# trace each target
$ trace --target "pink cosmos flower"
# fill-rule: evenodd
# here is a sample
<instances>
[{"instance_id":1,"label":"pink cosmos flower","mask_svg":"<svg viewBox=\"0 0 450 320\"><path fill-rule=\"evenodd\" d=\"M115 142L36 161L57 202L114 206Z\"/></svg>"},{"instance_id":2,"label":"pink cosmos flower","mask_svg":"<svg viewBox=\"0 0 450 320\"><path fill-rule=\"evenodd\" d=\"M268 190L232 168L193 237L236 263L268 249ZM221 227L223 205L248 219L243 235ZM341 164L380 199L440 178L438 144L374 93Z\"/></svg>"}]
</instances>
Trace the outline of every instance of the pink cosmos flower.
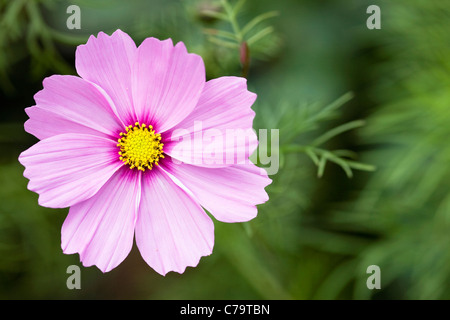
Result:
<instances>
[{"instance_id":1,"label":"pink cosmos flower","mask_svg":"<svg viewBox=\"0 0 450 320\"><path fill-rule=\"evenodd\" d=\"M24 176L29 179L28 188L39 194L39 204L51 208L71 207L62 227L62 249L65 254L79 253L84 266L95 265L104 272L110 271L122 262L130 252L134 239L143 258L154 270L163 275L170 271L183 273L187 266L196 266L201 257L212 253L214 241L214 224L204 209L221 222L241 222L250 220L257 215L256 205L267 201L268 197L264 189L271 181L263 171L248 161L238 160L248 158L257 146L256 134L251 130L254 114L251 107L257 96L247 90L246 79L235 77L223 77L205 82L205 67L200 56L188 53L183 43L173 44L170 39L162 41L148 37L138 48L126 33L118 30L110 36L101 32L76 49L76 68L80 77L65 75L54 75L43 80L43 89L35 95L36 105L25 110L30 119L25 122L25 130L41 140L20 155L19 160L25 167ZM231 146L220 139L206 139L205 134L210 130L223 133L231 129L240 132L251 132ZM192 136L204 137L205 143L192 143Z\"/></svg>"}]
</instances>

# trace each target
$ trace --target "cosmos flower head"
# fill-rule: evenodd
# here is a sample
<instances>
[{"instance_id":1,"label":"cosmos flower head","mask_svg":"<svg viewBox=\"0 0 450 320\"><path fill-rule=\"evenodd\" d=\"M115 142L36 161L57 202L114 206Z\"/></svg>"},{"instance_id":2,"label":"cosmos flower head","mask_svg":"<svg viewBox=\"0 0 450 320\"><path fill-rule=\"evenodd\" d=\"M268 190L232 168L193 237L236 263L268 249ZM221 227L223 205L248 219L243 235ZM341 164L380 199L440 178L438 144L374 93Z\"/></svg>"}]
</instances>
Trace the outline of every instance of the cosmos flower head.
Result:
<instances>
[{"instance_id":1,"label":"cosmos flower head","mask_svg":"<svg viewBox=\"0 0 450 320\"><path fill-rule=\"evenodd\" d=\"M25 168L24 176L29 179L28 189L39 194L39 205L52 208L71 207L62 227L61 242L63 252L67 254L79 253L83 266L96 265L102 272L108 272L120 264L131 251L134 241L147 264L162 275L172 271L183 273L187 266L196 266L201 257L212 254L214 242L214 222L205 209L217 220L223 222L242 222L252 220L257 214L257 205L269 200L264 188L271 182L266 173L248 160L259 142L252 128L254 113L251 107L257 96L247 90L246 79L237 77L223 77L206 81L204 64L200 56L189 53L182 41L174 45L171 39L163 40L148 37L138 47L126 33L118 30L110 36L100 31L97 37L91 36L86 44L78 46L76 52L76 69L79 76L54 75L43 80L43 89L34 96L36 105L25 109L29 119L25 124L25 130L41 140L21 154L19 160Z\"/></svg>"}]
</instances>

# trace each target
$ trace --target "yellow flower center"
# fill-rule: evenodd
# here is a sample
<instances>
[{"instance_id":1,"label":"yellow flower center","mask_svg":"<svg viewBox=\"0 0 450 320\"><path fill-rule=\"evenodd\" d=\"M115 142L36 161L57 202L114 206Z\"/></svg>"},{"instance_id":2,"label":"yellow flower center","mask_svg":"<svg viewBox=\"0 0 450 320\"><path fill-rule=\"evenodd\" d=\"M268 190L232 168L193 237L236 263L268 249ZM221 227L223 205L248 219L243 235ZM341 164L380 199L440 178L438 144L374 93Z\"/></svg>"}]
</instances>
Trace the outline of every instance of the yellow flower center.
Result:
<instances>
[{"instance_id":1,"label":"yellow flower center","mask_svg":"<svg viewBox=\"0 0 450 320\"><path fill-rule=\"evenodd\" d=\"M137 121L134 126L130 125L126 128L126 133L120 132L120 138L117 145L120 149L119 154L120 155L119 159L128 165L129 165L130 169L136 168L139 170L144 171L147 169L152 169L153 165L158 165L160 158L164 158L163 151L163 143L161 143L161 134L156 134L151 125L147 127L146 124L140 124Z\"/></svg>"}]
</instances>

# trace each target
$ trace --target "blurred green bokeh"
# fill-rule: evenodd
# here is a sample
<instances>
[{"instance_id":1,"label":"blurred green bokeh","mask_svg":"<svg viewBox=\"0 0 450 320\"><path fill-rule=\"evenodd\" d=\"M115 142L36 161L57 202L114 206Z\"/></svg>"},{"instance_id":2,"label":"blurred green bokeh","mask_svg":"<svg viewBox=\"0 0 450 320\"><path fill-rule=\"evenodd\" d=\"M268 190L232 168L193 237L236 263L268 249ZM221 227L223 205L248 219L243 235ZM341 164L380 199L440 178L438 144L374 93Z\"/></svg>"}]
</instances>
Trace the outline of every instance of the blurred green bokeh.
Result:
<instances>
[{"instance_id":1,"label":"blurred green bokeh","mask_svg":"<svg viewBox=\"0 0 450 320\"><path fill-rule=\"evenodd\" d=\"M208 78L242 74L238 47L210 40L215 31L233 33L231 25L212 16L214 12L223 13L220 1L196 0L106 1L0 0L0 94L1 100L0 145L0 299L423 299L450 299L450 293L450 71L450 2L439 0L399 0L395 1L341 0L304 1L298 0L271 1L267 0L227 1L230 5L242 4L236 21L241 27L263 13L277 11L258 25L248 39L266 29L268 33L250 45L251 62L248 80L249 89L257 94L255 129L280 129L280 168L267 190L271 199L259 207L258 218L243 224L215 223L216 240L213 255L202 258L197 268L188 268L183 275L172 273L162 277L145 264L135 246L127 259L113 271L103 275L96 267L81 268L81 291L66 288L67 266L75 264L81 266L78 255L63 255L60 246L60 228L69 209L54 210L38 206L36 194L28 190L22 167L17 160L19 153L38 141L22 129L26 118L24 108L34 105L33 95L42 88L42 79L52 74L74 74L74 49L99 31L110 33L119 28L130 34L137 43L150 36L184 42L190 52L198 53L204 58ZM73 3L81 8L81 30L68 30L66 8ZM381 8L381 30L368 30L366 7L374 4ZM368 290L366 268L377 264L381 271L381 289ZM313 145L328 132L332 138L319 145Z\"/></svg>"}]
</instances>

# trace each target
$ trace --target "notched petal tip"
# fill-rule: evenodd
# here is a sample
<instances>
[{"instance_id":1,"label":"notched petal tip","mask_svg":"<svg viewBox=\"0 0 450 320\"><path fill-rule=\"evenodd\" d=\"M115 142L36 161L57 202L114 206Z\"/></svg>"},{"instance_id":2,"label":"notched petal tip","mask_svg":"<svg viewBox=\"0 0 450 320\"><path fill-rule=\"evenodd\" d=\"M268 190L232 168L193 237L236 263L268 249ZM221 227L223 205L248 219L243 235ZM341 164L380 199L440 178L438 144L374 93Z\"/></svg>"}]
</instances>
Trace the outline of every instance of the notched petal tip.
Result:
<instances>
[{"instance_id":1,"label":"notched petal tip","mask_svg":"<svg viewBox=\"0 0 450 320\"><path fill-rule=\"evenodd\" d=\"M200 263L200 262L204 256L205 257L209 256L212 254L213 248L211 248L211 252L202 256L200 256L196 262L188 265L186 265L178 269L175 268L171 269L163 270L165 269L158 269L158 270L151 266L156 272L165 277L166 276L170 273L174 273L183 274L189 269L187 268L197 268Z\"/></svg>"},{"instance_id":2,"label":"notched petal tip","mask_svg":"<svg viewBox=\"0 0 450 320\"><path fill-rule=\"evenodd\" d=\"M142 50L144 48L148 46L154 46L152 45L162 46L166 45L171 47L172 48L173 46L173 42L171 38L169 38L162 40L159 39L154 37L149 37L145 39L144 39L140 45L139 45L138 49Z\"/></svg>"},{"instance_id":3,"label":"notched petal tip","mask_svg":"<svg viewBox=\"0 0 450 320\"><path fill-rule=\"evenodd\" d=\"M165 275L169 272L183 273L188 266L196 267L202 257L211 254L214 246L214 223L197 202L189 196L186 192L173 182L169 176L160 169L143 181L142 190L142 196L135 233L136 242L142 257L148 265L161 275Z\"/></svg>"},{"instance_id":4,"label":"notched petal tip","mask_svg":"<svg viewBox=\"0 0 450 320\"><path fill-rule=\"evenodd\" d=\"M138 204L133 206L133 199L140 199L140 175L134 175L128 170L124 169L118 171L93 197L70 208L69 213L63 224L61 232L61 247L64 253L69 254L79 253L83 266L95 266L104 273L110 271L116 267L127 257L133 246L134 230Z\"/></svg>"}]
</instances>

